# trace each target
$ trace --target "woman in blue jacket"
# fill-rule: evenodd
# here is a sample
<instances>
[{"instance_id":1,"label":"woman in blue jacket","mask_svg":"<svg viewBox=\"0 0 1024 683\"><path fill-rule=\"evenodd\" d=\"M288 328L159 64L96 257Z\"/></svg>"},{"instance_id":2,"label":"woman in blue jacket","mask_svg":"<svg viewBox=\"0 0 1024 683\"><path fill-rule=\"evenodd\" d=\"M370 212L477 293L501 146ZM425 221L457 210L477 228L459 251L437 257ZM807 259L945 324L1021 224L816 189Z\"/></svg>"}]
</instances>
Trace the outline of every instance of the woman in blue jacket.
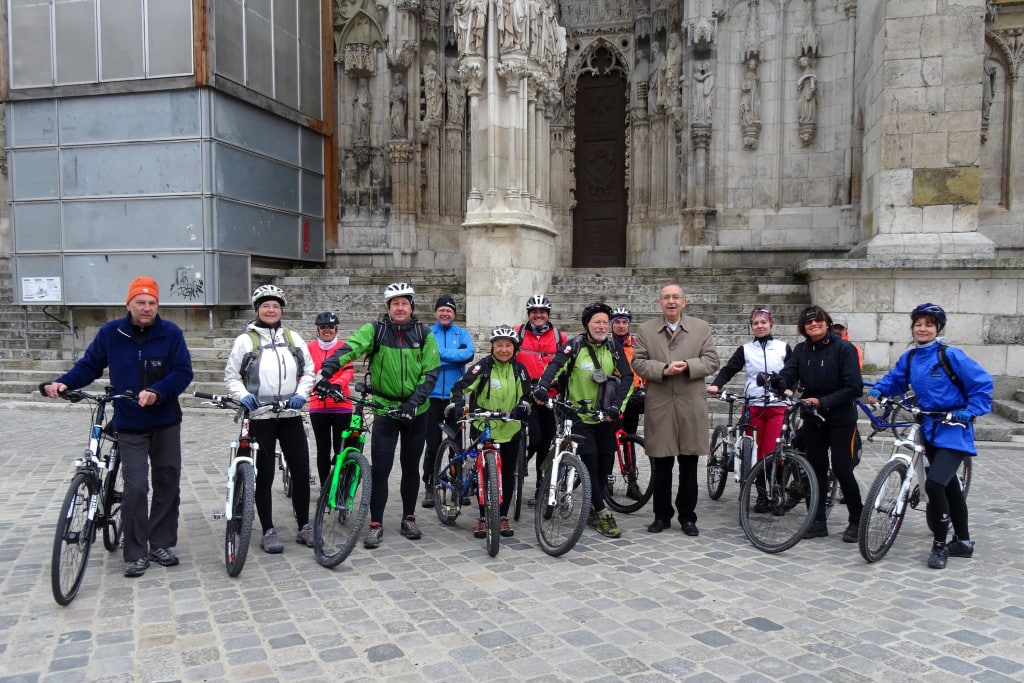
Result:
<instances>
[{"instance_id":1,"label":"woman in blue jacket","mask_svg":"<svg viewBox=\"0 0 1024 683\"><path fill-rule=\"evenodd\" d=\"M929 500L926 512L933 535L933 543L927 566L938 569L945 568L949 556L972 557L974 548L968 530L968 512L957 474L964 459L975 455L973 419L991 411L993 384L990 374L960 349L946 346L940 334L946 323L946 314L941 307L927 302L911 311L913 346L899 358L892 370L876 383L866 400L875 403L879 397L903 394L913 387L918 406L921 410L951 413L957 424L944 424L939 416L922 416L921 432L927 444L928 467L925 488ZM947 545L946 538L951 523L954 530L952 542Z\"/></svg>"}]
</instances>

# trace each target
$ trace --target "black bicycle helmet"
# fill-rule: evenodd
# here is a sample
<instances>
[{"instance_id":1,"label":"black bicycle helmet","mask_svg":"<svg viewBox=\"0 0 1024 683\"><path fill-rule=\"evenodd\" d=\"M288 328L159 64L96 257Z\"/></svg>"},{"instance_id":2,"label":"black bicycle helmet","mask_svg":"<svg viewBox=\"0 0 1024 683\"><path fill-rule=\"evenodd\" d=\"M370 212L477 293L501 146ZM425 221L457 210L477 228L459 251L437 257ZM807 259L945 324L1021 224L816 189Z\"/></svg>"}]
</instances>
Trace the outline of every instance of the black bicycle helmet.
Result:
<instances>
[{"instance_id":1,"label":"black bicycle helmet","mask_svg":"<svg viewBox=\"0 0 1024 683\"><path fill-rule=\"evenodd\" d=\"M600 313L605 313L611 320L612 308L603 302L595 302L586 306L582 311L581 318L584 328L587 328L590 321L595 314Z\"/></svg>"},{"instance_id":2,"label":"black bicycle helmet","mask_svg":"<svg viewBox=\"0 0 1024 683\"><path fill-rule=\"evenodd\" d=\"M937 326L938 332L942 331L946 325L947 319L945 311L939 306L931 303L925 303L916 307L910 314L912 323L923 317L931 317L935 322Z\"/></svg>"},{"instance_id":3,"label":"black bicycle helmet","mask_svg":"<svg viewBox=\"0 0 1024 683\"><path fill-rule=\"evenodd\" d=\"M339 320L333 312L326 311L317 315L315 321L315 325L338 325Z\"/></svg>"}]
</instances>

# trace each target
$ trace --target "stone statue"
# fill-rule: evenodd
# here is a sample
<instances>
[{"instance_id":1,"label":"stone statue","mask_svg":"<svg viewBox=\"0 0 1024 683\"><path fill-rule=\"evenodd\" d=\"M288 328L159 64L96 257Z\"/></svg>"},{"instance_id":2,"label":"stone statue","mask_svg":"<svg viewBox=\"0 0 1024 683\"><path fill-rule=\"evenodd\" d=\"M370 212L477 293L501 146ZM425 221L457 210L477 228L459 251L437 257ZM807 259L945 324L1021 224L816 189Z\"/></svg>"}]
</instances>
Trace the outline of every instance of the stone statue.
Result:
<instances>
[{"instance_id":1,"label":"stone statue","mask_svg":"<svg viewBox=\"0 0 1024 683\"><path fill-rule=\"evenodd\" d=\"M694 79L694 92L693 123L702 124L712 124L712 96L714 88L714 75L707 60L701 60L695 68Z\"/></svg>"},{"instance_id":2,"label":"stone statue","mask_svg":"<svg viewBox=\"0 0 1024 683\"><path fill-rule=\"evenodd\" d=\"M658 84L659 76L663 59L659 45L656 41L652 41L651 48L651 56L649 68L648 89L648 113L653 116L659 111L658 96Z\"/></svg>"},{"instance_id":3,"label":"stone statue","mask_svg":"<svg viewBox=\"0 0 1024 683\"><path fill-rule=\"evenodd\" d=\"M682 51L681 42L677 33L670 33L669 38L669 47L658 73L658 82L657 103L669 113L678 114L681 109L680 94L680 80L682 61Z\"/></svg>"},{"instance_id":4,"label":"stone statue","mask_svg":"<svg viewBox=\"0 0 1024 683\"><path fill-rule=\"evenodd\" d=\"M355 137L355 141L361 143L368 143L369 139L370 123L372 111L372 104L369 91L368 82L366 79L360 79L353 101Z\"/></svg>"},{"instance_id":5,"label":"stone statue","mask_svg":"<svg viewBox=\"0 0 1024 683\"><path fill-rule=\"evenodd\" d=\"M459 66L457 61L451 61L448 66L446 71L447 77L447 87L448 123L453 126L460 127L464 124L465 118L465 107L466 95L464 86L459 73Z\"/></svg>"},{"instance_id":6,"label":"stone statue","mask_svg":"<svg viewBox=\"0 0 1024 683\"><path fill-rule=\"evenodd\" d=\"M986 58L983 63L983 78L982 121L987 122L990 120L991 106L994 99L997 72L996 63L992 58Z\"/></svg>"},{"instance_id":7,"label":"stone statue","mask_svg":"<svg viewBox=\"0 0 1024 683\"><path fill-rule=\"evenodd\" d=\"M817 122L816 99L816 83L817 79L816 75L812 73L808 73L801 77L798 82L798 91L800 95L800 99L798 116L798 121L803 124L813 124Z\"/></svg>"},{"instance_id":8,"label":"stone statue","mask_svg":"<svg viewBox=\"0 0 1024 683\"><path fill-rule=\"evenodd\" d=\"M637 111L643 116L647 110L647 96L649 72L649 64L644 50L637 50L637 61L632 74L633 93L632 108Z\"/></svg>"},{"instance_id":9,"label":"stone statue","mask_svg":"<svg viewBox=\"0 0 1024 683\"><path fill-rule=\"evenodd\" d=\"M758 68L758 59L752 58L747 60L746 67L741 83L740 105L739 107L740 123L746 125L756 124L760 123L759 112L760 102Z\"/></svg>"},{"instance_id":10,"label":"stone statue","mask_svg":"<svg viewBox=\"0 0 1024 683\"><path fill-rule=\"evenodd\" d=\"M500 47L502 51L509 51L523 47L522 43L525 36L526 28L527 11L524 0L497 0L496 8L498 28L500 39Z\"/></svg>"},{"instance_id":11,"label":"stone statue","mask_svg":"<svg viewBox=\"0 0 1024 683\"><path fill-rule=\"evenodd\" d=\"M422 77L424 90L425 108L424 121L430 125L440 125L443 118L444 97L445 89L444 79L438 74L434 66L436 55L435 51L430 51L425 62L422 67Z\"/></svg>"},{"instance_id":12,"label":"stone statue","mask_svg":"<svg viewBox=\"0 0 1024 683\"><path fill-rule=\"evenodd\" d=\"M391 138L406 138L406 107L408 95L407 89L402 72L394 72L392 77L393 83L390 92L390 112L391 134Z\"/></svg>"},{"instance_id":13,"label":"stone statue","mask_svg":"<svg viewBox=\"0 0 1024 683\"><path fill-rule=\"evenodd\" d=\"M453 6L455 36L461 55L472 54L481 54L484 44L487 15L487 0L456 0Z\"/></svg>"}]
</instances>

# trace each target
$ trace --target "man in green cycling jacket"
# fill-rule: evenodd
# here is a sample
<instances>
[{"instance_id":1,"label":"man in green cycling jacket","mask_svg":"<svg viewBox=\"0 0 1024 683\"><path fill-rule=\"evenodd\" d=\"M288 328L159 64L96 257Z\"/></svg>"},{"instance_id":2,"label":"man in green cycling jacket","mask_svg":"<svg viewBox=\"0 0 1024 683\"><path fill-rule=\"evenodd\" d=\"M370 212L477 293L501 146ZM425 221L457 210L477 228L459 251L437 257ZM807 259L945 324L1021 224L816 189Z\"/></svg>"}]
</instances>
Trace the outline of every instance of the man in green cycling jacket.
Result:
<instances>
[{"instance_id":1,"label":"man in green cycling jacket","mask_svg":"<svg viewBox=\"0 0 1024 683\"><path fill-rule=\"evenodd\" d=\"M386 287L384 297L388 312L379 320L368 323L353 333L335 354L325 359L318 388L345 364L366 356L377 414L371 430L372 493L370 507L371 523L363 545L367 548L378 548L383 536L382 522L388 495L388 479L394 463L395 448L400 438L402 517L400 533L413 541L422 536L414 514L420 479L419 464L426 437L428 398L439 374L440 358L436 339L426 326L418 322L414 315L414 290L408 283L392 283Z\"/></svg>"}]
</instances>

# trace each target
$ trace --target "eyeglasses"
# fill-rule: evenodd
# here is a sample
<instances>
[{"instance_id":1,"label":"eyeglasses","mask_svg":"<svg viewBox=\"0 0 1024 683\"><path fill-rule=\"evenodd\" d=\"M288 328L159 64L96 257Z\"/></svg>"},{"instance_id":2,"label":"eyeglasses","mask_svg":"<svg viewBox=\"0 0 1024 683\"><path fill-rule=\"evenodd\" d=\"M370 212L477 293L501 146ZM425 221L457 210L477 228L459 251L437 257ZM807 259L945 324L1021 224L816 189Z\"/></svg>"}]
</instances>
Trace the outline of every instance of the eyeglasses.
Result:
<instances>
[{"instance_id":1,"label":"eyeglasses","mask_svg":"<svg viewBox=\"0 0 1024 683\"><path fill-rule=\"evenodd\" d=\"M804 320L805 325L813 323L819 324L823 324L826 322L824 318L820 317L816 317L808 319Z\"/></svg>"},{"instance_id":2,"label":"eyeglasses","mask_svg":"<svg viewBox=\"0 0 1024 683\"><path fill-rule=\"evenodd\" d=\"M317 325L318 330L323 330L327 329L332 330L336 330L338 326L335 324L319 324L321 325Z\"/></svg>"}]
</instances>

